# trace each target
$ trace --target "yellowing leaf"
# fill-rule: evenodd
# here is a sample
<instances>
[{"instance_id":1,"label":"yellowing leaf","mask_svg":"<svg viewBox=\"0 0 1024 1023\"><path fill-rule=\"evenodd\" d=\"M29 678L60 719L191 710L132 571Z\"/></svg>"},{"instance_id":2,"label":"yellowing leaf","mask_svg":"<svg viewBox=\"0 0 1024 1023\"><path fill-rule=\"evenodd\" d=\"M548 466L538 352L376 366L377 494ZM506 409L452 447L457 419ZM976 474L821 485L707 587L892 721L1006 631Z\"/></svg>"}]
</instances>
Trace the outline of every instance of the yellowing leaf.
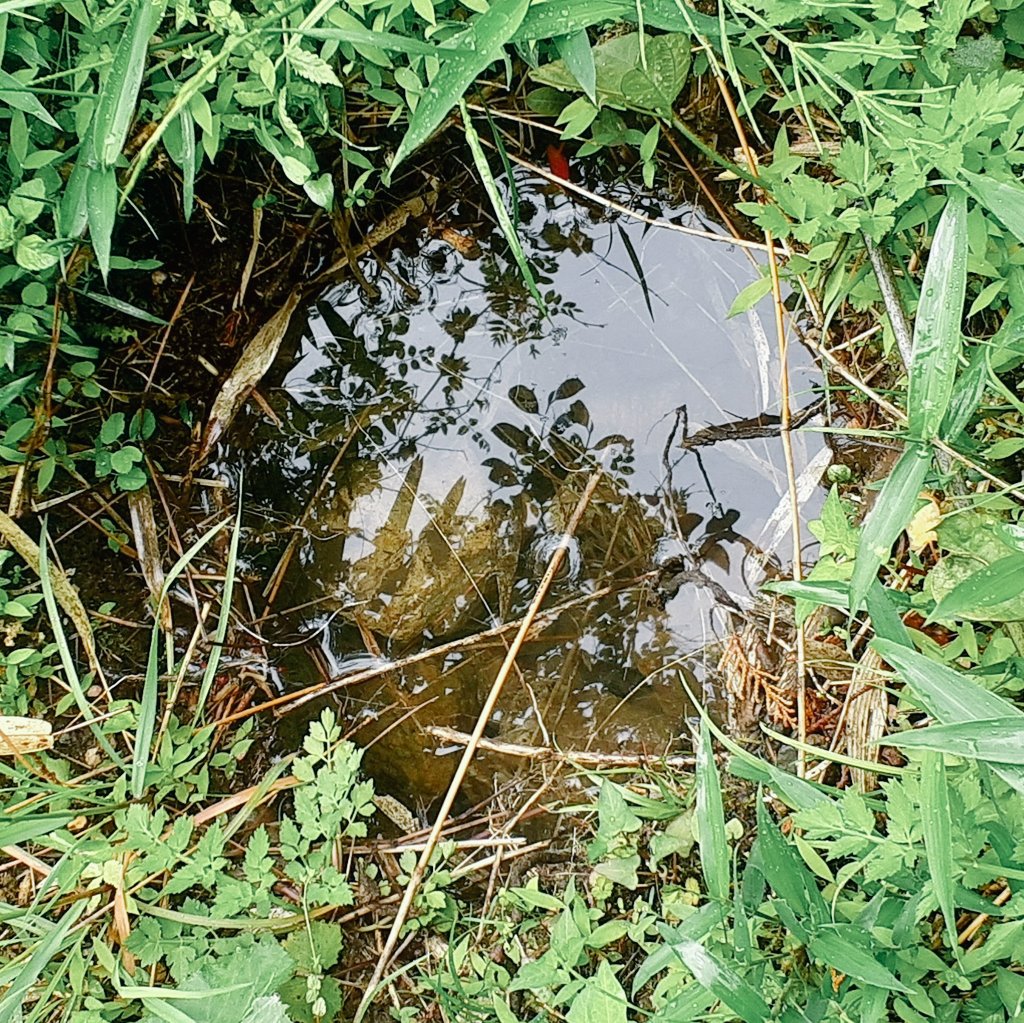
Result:
<instances>
[{"instance_id":1,"label":"yellowing leaf","mask_svg":"<svg viewBox=\"0 0 1024 1023\"><path fill-rule=\"evenodd\" d=\"M943 517L938 504L933 495L923 492L920 496L928 501L913 517L907 527L907 532L911 547L915 552L919 552L929 545L936 542L938 538L936 530Z\"/></svg>"}]
</instances>

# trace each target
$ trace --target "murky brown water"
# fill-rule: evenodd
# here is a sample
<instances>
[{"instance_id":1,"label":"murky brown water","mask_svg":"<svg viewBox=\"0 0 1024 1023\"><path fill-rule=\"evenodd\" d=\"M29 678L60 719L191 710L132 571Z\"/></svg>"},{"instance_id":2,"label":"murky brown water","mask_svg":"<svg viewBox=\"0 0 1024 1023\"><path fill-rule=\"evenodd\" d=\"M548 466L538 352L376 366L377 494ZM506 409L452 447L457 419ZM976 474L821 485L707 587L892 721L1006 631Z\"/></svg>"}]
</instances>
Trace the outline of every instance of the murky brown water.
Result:
<instances>
[{"instance_id":1,"label":"murky brown water","mask_svg":"<svg viewBox=\"0 0 1024 1023\"><path fill-rule=\"evenodd\" d=\"M236 438L247 470L247 508L272 526L248 554L265 571L272 569L291 536L290 525L305 515L295 554L275 600L269 638L276 641L284 685L296 687L457 639L521 615L586 481L598 464L606 470L546 606L574 602L526 646L492 723L491 734L504 740L657 755L677 748L689 707L678 681L679 669L702 673L729 621L713 588L689 577L660 589L651 571L673 557L684 569L698 569L743 607L762 579L760 551L789 561L787 522L780 508L786 480L780 440L730 441L692 453L679 449L676 410L685 404L691 429L777 410L779 371L769 307L725 320L732 299L756 274L744 253L733 247L598 214L522 179L522 236L551 308L547 319L535 309L497 237L480 238L480 252L464 255L442 238L423 235L416 253L391 253L389 275L370 261L362 267L381 297L371 302L353 281L326 292L308 312L308 326L271 399L284 425ZM445 786L458 757L424 728L434 723L469 731L505 651L500 639L390 673L337 697L379 783L409 801L427 803ZM796 406L810 399L811 363L797 349L791 369ZM818 434L794 436L799 470L822 448ZM689 209L665 209L662 214L700 227L700 216ZM482 793L492 782L486 761L474 783Z\"/></svg>"}]
</instances>

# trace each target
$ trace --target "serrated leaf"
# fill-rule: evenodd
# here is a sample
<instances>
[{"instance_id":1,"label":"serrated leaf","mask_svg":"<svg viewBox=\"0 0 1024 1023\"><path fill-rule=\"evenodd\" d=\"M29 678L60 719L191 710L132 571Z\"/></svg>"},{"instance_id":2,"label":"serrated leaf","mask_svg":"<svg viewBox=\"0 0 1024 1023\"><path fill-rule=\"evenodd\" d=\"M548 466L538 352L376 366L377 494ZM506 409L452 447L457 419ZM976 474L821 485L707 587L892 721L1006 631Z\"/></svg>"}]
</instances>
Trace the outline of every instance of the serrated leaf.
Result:
<instances>
[{"instance_id":1,"label":"serrated leaf","mask_svg":"<svg viewBox=\"0 0 1024 1023\"><path fill-rule=\"evenodd\" d=\"M341 87L342 84L331 66L317 54L295 47L286 51L287 61L294 71L301 77L316 84L323 84Z\"/></svg>"}]
</instances>

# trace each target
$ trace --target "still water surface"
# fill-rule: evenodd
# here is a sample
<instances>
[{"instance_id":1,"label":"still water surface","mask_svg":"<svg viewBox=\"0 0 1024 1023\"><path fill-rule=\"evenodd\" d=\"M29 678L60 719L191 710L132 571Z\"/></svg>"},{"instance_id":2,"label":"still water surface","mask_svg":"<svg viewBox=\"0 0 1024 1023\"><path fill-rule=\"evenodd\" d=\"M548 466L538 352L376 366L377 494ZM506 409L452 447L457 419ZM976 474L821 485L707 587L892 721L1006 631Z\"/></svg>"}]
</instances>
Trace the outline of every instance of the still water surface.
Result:
<instances>
[{"instance_id":1,"label":"still water surface","mask_svg":"<svg viewBox=\"0 0 1024 1023\"><path fill-rule=\"evenodd\" d=\"M271 395L285 426L240 439L254 504L276 527L266 549L276 557L296 520L302 521L295 556L274 601L282 670L296 686L458 639L521 615L586 481L598 465L606 471L546 604L570 606L526 645L491 726L493 736L511 741L659 755L677 748L690 709L678 680L681 667L711 690L716 641L731 624L722 591L740 606L750 605L766 552L785 564L791 557L784 503L786 476L779 438L723 442L695 453L679 448L683 405L690 430L778 410L779 371L770 304L727 320L734 297L757 273L743 250L585 208L564 194L521 179L521 234L549 306L547 318L537 311L496 235L471 238L472 204L424 230L412 249L390 253L387 272L371 260L362 265L377 298L350 281L329 290L308 310L308 322ZM496 639L344 691L341 706L380 786L421 805L442 791L458 757L427 729L433 723L469 730L505 651ZM809 402L815 378L810 360L794 345L790 368L795 407ZM798 471L823 458L820 434L794 435ZM657 209L665 218L718 231L690 207ZM474 782L481 794L493 783L494 758L484 758ZM681 585L656 574L666 561L692 572Z\"/></svg>"}]
</instances>

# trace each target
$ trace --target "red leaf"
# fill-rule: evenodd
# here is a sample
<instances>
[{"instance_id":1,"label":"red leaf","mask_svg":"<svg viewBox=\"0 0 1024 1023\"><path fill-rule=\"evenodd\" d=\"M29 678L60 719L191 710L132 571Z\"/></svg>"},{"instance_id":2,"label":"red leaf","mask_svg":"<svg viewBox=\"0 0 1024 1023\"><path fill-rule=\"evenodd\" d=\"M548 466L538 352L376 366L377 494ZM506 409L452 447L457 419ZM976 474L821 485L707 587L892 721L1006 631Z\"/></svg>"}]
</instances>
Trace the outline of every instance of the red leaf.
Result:
<instances>
[{"instance_id":1,"label":"red leaf","mask_svg":"<svg viewBox=\"0 0 1024 1023\"><path fill-rule=\"evenodd\" d=\"M547 160L550 171L557 177L563 180L567 181L571 180L570 164L568 158L560 145L549 144L547 148Z\"/></svg>"}]
</instances>

